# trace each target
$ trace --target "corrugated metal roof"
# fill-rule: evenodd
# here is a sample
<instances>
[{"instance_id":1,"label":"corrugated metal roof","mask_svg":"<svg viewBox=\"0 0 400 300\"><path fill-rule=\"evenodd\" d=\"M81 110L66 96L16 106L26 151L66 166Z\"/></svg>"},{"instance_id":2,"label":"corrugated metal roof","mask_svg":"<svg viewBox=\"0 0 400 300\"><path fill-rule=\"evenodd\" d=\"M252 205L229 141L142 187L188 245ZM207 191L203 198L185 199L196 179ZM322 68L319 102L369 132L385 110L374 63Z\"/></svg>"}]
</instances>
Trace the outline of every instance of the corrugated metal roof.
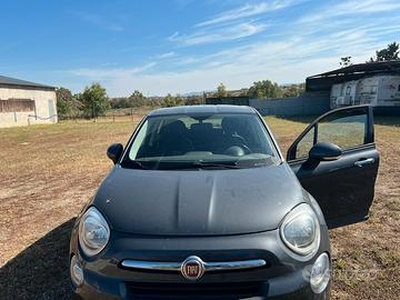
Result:
<instances>
[{"instance_id":1,"label":"corrugated metal roof","mask_svg":"<svg viewBox=\"0 0 400 300\"><path fill-rule=\"evenodd\" d=\"M357 80L369 76L388 74L399 75L400 73L400 61L398 60L396 61L373 62L369 63L357 64L342 68L319 74L311 76L306 78L306 91L329 91L333 84L341 83L353 80Z\"/></svg>"},{"instance_id":2,"label":"corrugated metal roof","mask_svg":"<svg viewBox=\"0 0 400 300\"><path fill-rule=\"evenodd\" d=\"M392 61L376 62L357 64L346 67L315 75L308 77L310 79L321 77L344 76L350 74L363 74L367 75L372 74L390 72L400 72L400 61Z\"/></svg>"},{"instance_id":3,"label":"corrugated metal roof","mask_svg":"<svg viewBox=\"0 0 400 300\"><path fill-rule=\"evenodd\" d=\"M32 87L50 89L55 89L55 87L41 84L23 80L13 78L0 75L0 85L20 86Z\"/></svg>"}]
</instances>

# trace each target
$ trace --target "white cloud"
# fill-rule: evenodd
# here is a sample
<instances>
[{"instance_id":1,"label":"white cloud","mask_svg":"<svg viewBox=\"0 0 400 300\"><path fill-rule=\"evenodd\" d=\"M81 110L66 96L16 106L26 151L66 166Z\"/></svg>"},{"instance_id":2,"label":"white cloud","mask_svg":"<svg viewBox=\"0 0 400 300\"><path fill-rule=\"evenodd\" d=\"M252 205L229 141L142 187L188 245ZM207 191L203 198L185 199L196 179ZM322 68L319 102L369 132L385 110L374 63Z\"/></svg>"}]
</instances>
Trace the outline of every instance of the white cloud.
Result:
<instances>
[{"instance_id":1,"label":"white cloud","mask_svg":"<svg viewBox=\"0 0 400 300\"><path fill-rule=\"evenodd\" d=\"M104 83L111 95L129 95L133 88L138 89L146 95L166 95L168 92L173 94L208 90L216 88L221 81L226 85L228 89L236 89L251 86L254 81L266 79L267 78L280 83L288 83L303 82L306 76L312 75L318 73L323 72L337 64L337 57L327 57L325 58L315 59L304 61L291 65L280 64L269 65L265 63L260 65L252 64L250 69L238 64L211 67L209 66L183 72L169 72L146 75L140 75L140 74L116 77L109 81Z\"/></svg>"},{"instance_id":2,"label":"white cloud","mask_svg":"<svg viewBox=\"0 0 400 300\"><path fill-rule=\"evenodd\" d=\"M210 18L209 20L199 23L194 26L200 27L218 24L232 21L244 18L246 18L262 14L267 12L276 10L284 8L290 5L294 1L288 1L283 0L279 1L265 2L257 4L248 4L236 9L226 11Z\"/></svg>"},{"instance_id":3,"label":"white cloud","mask_svg":"<svg viewBox=\"0 0 400 300\"><path fill-rule=\"evenodd\" d=\"M146 64L125 68L101 68L95 69L83 68L72 71L73 74L85 78L86 82L96 80L104 84L111 96L128 96L135 88L147 95L164 95L168 93L182 93L214 89L222 81L230 90L250 86L254 81L268 79L281 83L303 82L307 76L338 68L340 57L351 55L354 63L367 61L378 49L399 38L400 27L396 13L374 13L366 6L354 1L340 3L329 9L333 11L321 9L317 19L312 20L313 14L285 26L278 27L272 23L266 24L259 21L248 21L232 17L223 19L221 15L217 22L198 25L192 33L184 34L177 32L168 38L175 43L170 48L164 47L165 52L149 57L152 61ZM183 49L178 46L208 44L226 41L231 41L228 48L221 42L222 50L202 53L193 50L189 54L183 55L178 52L188 53L187 48ZM400 3L385 1L375 4L370 0L366 0L370 5L374 5L378 11L400 8ZM350 14L350 11L335 12L338 8L350 10L357 8L364 13L369 13L368 18L362 18L358 15L350 17L336 17L340 14ZM232 41L255 35L261 32L265 33L258 39L251 39L236 44ZM253 6L253 10L242 10L248 12L261 11L266 8ZM236 17L241 15L237 12Z\"/></svg>"},{"instance_id":4,"label":"white cloud","mask_svg":"<svg viewBox=\"0 0 400 300\"><path fill-rule=\"evenodd\" d=\"M68 73L78 76L90 78L95 81L100 80L107 80L110 78L124 76L130 76L136 74L138 74L150 69L156 65L156 62L152 62L143 66L132 68L111 68L113 69L107 68L81 68L73 70L69 70Z\"/></svg>"},{"instance_id":5,"label":"white cloud","mask_svg":"<svg viewBox=\"0 0 400 300\"><path fill-rule=\"evenodd\" d=\"M144 67L138 68L116 69L81 69L73 71L73 74L99 81L105 86L111 96L129 95L133 89L139 89L146 95L164 95L168 93L182 93L196 91L208 90L217 86L219 82L223 82L230 88L239 88L251 85L253 81L260 80L267 78L283 83L289 82L299 82L304 80L304 73L306 69L297 68L297 74L291 71L291 66L283 58L292 54L294 39L293 41L265 42L226 50L209 55L194 58L174 57L172 61L179 63L179 59L186 60L190 63L196 63L196 67L185 70L178 70L171 72L154 72L145 74L139 70L149 70ZM314 65L310 64L307 69L312 69Z\"/></svg>"},{"instance_id":6,"label":"white cloud","mask_svg":"<svg viewBox=\"0 0 400 300\"><path fill-rule=\"evenodd\" d=\"M225 11L212 17L205 21L195 24L193 31L188 33L176 32L169 36L167 39L172 42L176 43L180 46L191 46L196 45L217 43L236 40L252 36L262 32L270 25L270 22L266 20L264 15L269 12L285 8L305 0L298 1L292 0L273 0L275 1L264 2L252 4L248 4L232 10ZM253 21L251 17L261 17Z\"/></svg>"},{"instance_id":7,"label":"white cloud","mask_svg":"<svg viewBox=\"0 0 400 300\"><path fill-rule=\"evenodd\" d=\"M400 2L396 1L386 0L382 0L378 1L374 0L363 0L365 1L351 0L353 1L340 2L338 1L333 5L321 9L319 6L318 11L314 11L304 16L299 19L299 23L313 23L317 26L321 24L321 22L326 22L330 19L337 19L342 18L346 16L353 17L359 17L360 15L377 14L385 12L392 12L396 10L400 9Z\"/></svg>"},{"instance_id":8,"label":"white cloud","mask_svg":"<svg viewBox=\"0 0 400 300\"><path fill-rule=\"evenodd\" d=\"M177 42L181 44L189 46L203 44L207 44L225 41L236 40L241 38L248 37L254 35L263 31L267 28L267 24L258 24L247 22L242 23L213 30L207 31L198 31L192 34L182 35L178 32L176 32L167 39L172 42Z\"/></svg>"},{"instance_id":9,"label":"white cloud","mask_svg":"<svg viewBox=\"0 0 400 300\"><path fill-rule=\"evenodd\" d=\"M155 58L158 59L162 59L174 57L176 56L176 53L172 51L170 52L163 53L161 54L156 56Z\"/></svg>"},{"instance_id":10,"label":"white cloud","mask_svg":"<svg viewBox=\"0 0 400 300\"><path fill-rule=\"evenodd\" d=\"M374 0L370 0L358 1L354 0L352 1L346 2L339 4L336 8L340 14L347 14L354 13L352 14L369 13L377 13L389 11L400 8L400 4L397 0L396 2L388 0L382 0L378 1Z\"/></svg>"},{"instance_id":11,"label":"white cloud","mask_svg":"<svg viewBox=\"0 0 400 300\"><path fill-rule=\"evenodd\" d=\"M202 55L181 56L174 51L174 55L166 53L160 55L160 59L140 67L109 69L79 69L72 72L87 79L99 81L105 86L111 96L120 96L129 95L133 89L138 89L146 95L164 95L168 93L182 93L214 89L222 81L230 90L250 86L254 81L268 79L281 83L303 82L307 76L338 68L340 57L348 55L352 56L354 62L363 62L373 55L378 38L368 34L368 27L362 26L359 29L355 28L351 30L333 31L321 37L316 38L305 33L301 34L301 28L294 30L284 38L277 40L262 40L241 46L234 47L214 53ZM155 69L159 67L172 71L162 71Z\"/></svg>"}]
</instances>

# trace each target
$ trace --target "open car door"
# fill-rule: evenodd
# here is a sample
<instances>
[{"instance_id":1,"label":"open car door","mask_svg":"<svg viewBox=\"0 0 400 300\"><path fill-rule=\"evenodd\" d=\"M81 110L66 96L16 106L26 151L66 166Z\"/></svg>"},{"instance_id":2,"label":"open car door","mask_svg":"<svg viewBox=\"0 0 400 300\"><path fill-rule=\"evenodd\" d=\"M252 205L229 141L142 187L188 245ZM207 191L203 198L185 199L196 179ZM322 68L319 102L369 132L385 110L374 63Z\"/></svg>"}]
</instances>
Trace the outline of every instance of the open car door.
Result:
<instances>
[{"instance_id":1,"label":"open car door","mask_svg":"<svg viewBox=\"0 0 400 300\"><path fill-rule=\"evenodd\" d=\"M317 200L324 214L327 224L330 229L366 220L369 216L369 210L374 197L374 189L379 163L379 155L374 142L373 112L370 106L356 106L333 110L319 117L306 128L289 149L287 155L287 161L305 189Z\"/></svg>"}]
</instances>

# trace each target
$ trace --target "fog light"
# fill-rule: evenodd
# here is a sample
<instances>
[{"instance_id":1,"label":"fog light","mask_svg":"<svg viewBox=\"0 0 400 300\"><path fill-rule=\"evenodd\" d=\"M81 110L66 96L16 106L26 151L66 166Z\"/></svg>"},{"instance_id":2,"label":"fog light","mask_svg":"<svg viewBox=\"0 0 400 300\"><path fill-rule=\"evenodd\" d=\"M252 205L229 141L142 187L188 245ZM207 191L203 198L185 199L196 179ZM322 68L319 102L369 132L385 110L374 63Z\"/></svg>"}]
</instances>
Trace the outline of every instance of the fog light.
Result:
<instances>
[{"instance_id":1,"label":"fog light","mask_svg":"<svg viewBox=\"0 0 400 300\"><path fill-rule=\"evenodd\" d=\"M330 261L328 256L327 253L322 253L316 260L313 265L311 270L310 277L310 284L312 289L314 293L320 293L324 291L328 284L330 280L331 274L330 265Z\"/></svg>"},{"instance_id":2,"label":"fog light","mask_svg":"<svg viewBox=\"0 0 400 300\"><path fill-rule=\"evenodd\" d=\"M71 279L76 286L80 286L83 282L84 278L82 265L81 264L77 258L76 255L73 255L70 262L70 273Z\"/></svg>"}]
</instances>

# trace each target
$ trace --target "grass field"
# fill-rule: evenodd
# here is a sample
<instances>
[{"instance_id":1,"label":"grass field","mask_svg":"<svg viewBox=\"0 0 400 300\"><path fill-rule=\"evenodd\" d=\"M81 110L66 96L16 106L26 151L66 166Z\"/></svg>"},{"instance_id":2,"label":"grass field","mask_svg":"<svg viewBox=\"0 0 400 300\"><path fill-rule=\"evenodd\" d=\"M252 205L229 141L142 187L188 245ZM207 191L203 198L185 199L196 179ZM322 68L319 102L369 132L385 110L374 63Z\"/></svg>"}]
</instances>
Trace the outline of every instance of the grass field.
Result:
<instances>
[{"instance_id":1,"label":"grass field","mask_svg":"<svg viewBox=\"0 0 400 300\"><path fill-rule=\"evenodd\" d=\"M83 122L79 123L67 122L52 125L5 129L0 130L0 299L70 299L67 263L69 236L74 218L113 165L105 154L107 146L113 142L125 143L137 123L125 118L119 122ZM371 219L367 222L331 231L331 236L334 272L333 299L395 299L400 293L400 165L398 161L400 157L400 118L377 119L376 138L381 157L381 164L377 183L375 200L371 210ZM267 120L276 136L284 152L291 142L306 125L305 120L286 120L270 117Z\"/></svg>"}]
</instances>

